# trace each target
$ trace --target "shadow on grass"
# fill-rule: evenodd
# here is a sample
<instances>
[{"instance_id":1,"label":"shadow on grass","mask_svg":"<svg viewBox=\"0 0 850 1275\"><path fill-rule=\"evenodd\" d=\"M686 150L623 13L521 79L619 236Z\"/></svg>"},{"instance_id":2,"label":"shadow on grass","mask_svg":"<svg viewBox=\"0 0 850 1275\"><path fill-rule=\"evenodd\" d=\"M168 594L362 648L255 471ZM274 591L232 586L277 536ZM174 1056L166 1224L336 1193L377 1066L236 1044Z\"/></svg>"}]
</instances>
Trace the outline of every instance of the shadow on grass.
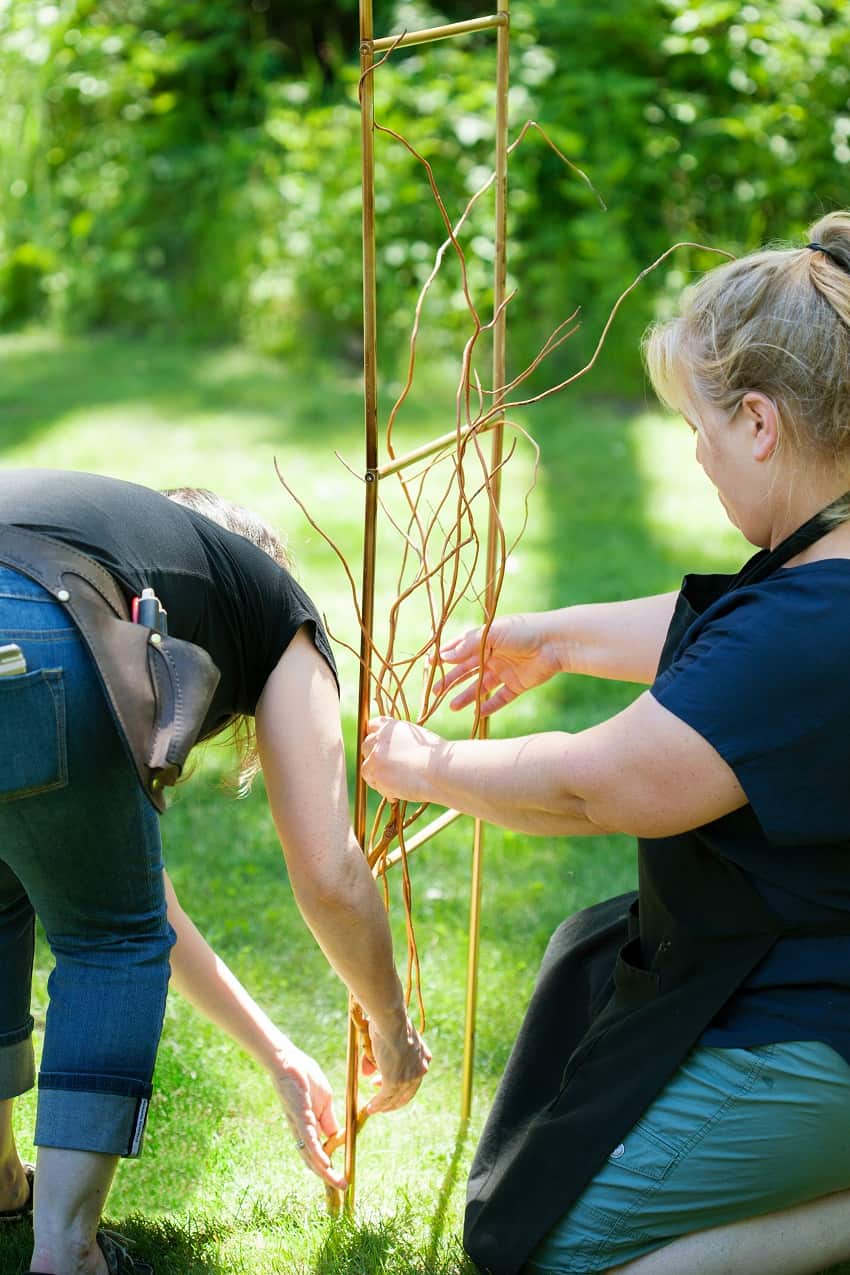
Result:
<instances>
[{"instance_id":1,"label":"shadow on grass","mask_svg":"<svg viewBox=\"0 0 850 1275\"><path fill-rule=\"evenodd\" d=\"M130 1241L130 1252L151 1263L157 1275L229 1275L235 1268L221 1253L221 1246L229 1237L231 1229L208 1218L192 1218L181 1224L166 1218L150 1218L140 1215L133 1215L111 1227Z\"/></svg>"},{"instance_id":2,"label":"shadow on grass","mask_svg":"<svg viewBox=\"0 0 850 1275\"><path fill-rule=\"evenodd\" d=\"M386 1224L356 1226L340 1219L339 1223L330 1230L324 1242L313 1267L314 1275L338 1275L340 1271L351 1272L376 1273L386 1271L388 1260L399 1242L404 1242L403 1236L394 1233L394 1229Z\"/></svg>"},{"instance_id":3,"label":"shadow on grass","mask_svg":"<svg viewBox=\"0 0 850 1275\"><path fill-rule=\"evenodd\" d=\"M127 1239L129 1252L152 1264L156 1275L232 1275L235 1266L220 1256L219 1248L228 1235L228 1228L216 1224L209 1219L191 1220L181 1225L163 1218L154 1219L133 1215L121 1221L105 1220L104 1227ZM4 1275L21 1275L28 1271L33 1239L31 1224L3 1228L0 1232L0 1272Z\"/></svg>"},{"instance_id":4,"label":"shadow on grass","mask_svg":"<svg viewBox=\"0 0 850 1275\"><path fill-rule=\"evenodd\" d=\"M255 442L278 443L282 438L315 449L322 446L323 435L336 445L343 434L357 468L362 450L362 394L359 371L343 364L289 357L285 362L238 346L194 347L151 338L132 340L120 335L103 334L78 338L61 338L42 330L0 337L0 454L34 443L69 415L143 409L182 426L223 414L240 418L246 428L254 427ZM434 430L433 395L428 391L405 408L405 429ZM445 392L446 422L438 432L453 427L452 398ZM392 398L388 390L381 411L385 413ZM442 381L436 374L438 398Z\"/></svg>"},{"instance_id":5,"label":"shadow on grass","mask_svg":"<svg viewBox=\"0 0 850 1275\"><path fill-rule=\"evenodd\" d=\"M449 1207L457 1182L469 1131L469 1120L462 1120L458 1130L452 1155L441 1185L434 1210L425 1262L427 1270L436 1260L438 1251L443 1244Z\"/></svg>"},{"instance_id":6,"label":"shadow on grass","mask_svg":"<svg viewBox=\"0 0 850 1275\"><path fill-rule=\"evenodd\" d=\"M454 1239L445 1245L439 1235L424 1255L411 1235L409 1220L404 1214L375 1224L355 1224L343 1218L330 1224L317 1257L309 1265L276 1247L280 1227L257 1211L251 1218L233 1228L200 1216L181 1223L132 1215L113 1227L130 1242L131 1251L152 1264L157 1275L256 1275L261 1271L299 1275L388 1275L477 1275L477 1270ZM0 1272L4 1275L26 1275L32 1244L32 1227L27 1223L0 1230ZM820 1275L850 1275L850 1264L845 1263L825 1271ZM245 1247L253 1247L258 1255L252 1259L246 1255Z\"/></svg>"},{"instance_id":7,"label":"shadow on grass","mask_svg":"<svg viewBox=\"0 0 850 1275\"><path fill-rule=\"evenodd\" d=\"M135 408L142 404L180 425L210 414L231 413L249 421L269 420L269 440L277 441L282 434L293 441L316 444L317 431L349 420L356 436L361 413L359 388L353 376L316 376L314 368L282 363L238 348L194 350L150 340L131 341L107 335L76 340L56 338L47 333L33 332L0 339L0 453L26 446L70 415Z\"/></svg>"},{"instance_id":8,"label":"shadow on grass","mask_svg":"<svg viewBox=\"0 0 850 1275\"><path fill-rule=\"evenodd\" d=\"M463 1252L457 1240L430 1245L425 1255L411 1217L404 1213L375 1222L356 1224L342 1217L331 1225L318 1256L311 1270L311 1275L475 1275L475 1268Z\"/></svg>"},{"instance_id":9,"label":"shadow on grass","mask_svg":"<svg viewBox=\"0 0 850 1275\"><path fill-rule=\"evenodd\" d=\"M32 1250L32 1229L30 1223L10 1224L0 1228L0 1271L5 1275L18 1275L29 1270L29 1261Z\"/></svg>"}]
</instances>

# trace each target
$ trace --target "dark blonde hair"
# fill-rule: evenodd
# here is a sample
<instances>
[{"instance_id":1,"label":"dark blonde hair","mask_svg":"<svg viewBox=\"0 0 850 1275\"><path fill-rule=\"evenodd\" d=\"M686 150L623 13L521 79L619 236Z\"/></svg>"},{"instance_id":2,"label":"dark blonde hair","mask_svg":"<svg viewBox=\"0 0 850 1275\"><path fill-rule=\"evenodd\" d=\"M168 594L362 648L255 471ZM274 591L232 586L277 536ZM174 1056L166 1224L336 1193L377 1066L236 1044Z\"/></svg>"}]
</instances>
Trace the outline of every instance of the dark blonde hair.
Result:
<instances>
[{"instance_id":1,"label":"dark blonde hair","mask_svg":"<svg viewBox=\"0 0 850 1275\"><path fill-rule=\"evenodd\" d=\"M256 513L242 506L224 499L208 489L188 487L181 487L162 491L170 500L203 515L227 530L244 537L261 549L283 568L292 570L291 559L278 533ZM261 768L257 746L254 719L244 714L239 714L232 717L206 738L210 739L225 733L236 748L238 759L238 772L234 786L239 797L248 795L254 779Z\"/></svg>"},{"instance_id":2,"label":"dark blonde hair","mask_svg":"<svg viewBox=\"0 0 850 1275\"><path fill-rule=\"evenodd\" d=\"M761 392L775 404L780 420L781 442L821 463L850 458L850 212L842 210L819 219L808 230L808 241L822 247L770 247L716 268L685 293L680 317L652 326L644 339L644 355L651 382L662 401L681 408L683 393L732 415L747 391Z\"/></svg>"}]
</instances>

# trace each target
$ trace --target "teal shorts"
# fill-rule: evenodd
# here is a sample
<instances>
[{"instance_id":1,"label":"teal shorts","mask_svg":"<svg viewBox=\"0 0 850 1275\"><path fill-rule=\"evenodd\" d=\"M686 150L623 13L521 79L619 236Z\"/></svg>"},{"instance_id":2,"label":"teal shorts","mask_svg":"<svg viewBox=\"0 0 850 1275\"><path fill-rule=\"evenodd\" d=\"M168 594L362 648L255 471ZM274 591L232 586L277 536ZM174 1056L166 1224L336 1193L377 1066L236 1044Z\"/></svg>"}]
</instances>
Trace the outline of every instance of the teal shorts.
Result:
<instances>
[{"instance_id":1,"label":"teal shorts","mask_svg":"<svg viewBox=\"0 0 850 1275\"><path fill-rule=\"evenodd\" d=\"M850 1187L850 1065L830 1047L818 1042L791 1042L743 1049L695 1048L572 1207L539 1244L524 1269L526 1275L586 1275L632 1261L687 1234L780 1209Z\"/></svg>"}]
</instances>

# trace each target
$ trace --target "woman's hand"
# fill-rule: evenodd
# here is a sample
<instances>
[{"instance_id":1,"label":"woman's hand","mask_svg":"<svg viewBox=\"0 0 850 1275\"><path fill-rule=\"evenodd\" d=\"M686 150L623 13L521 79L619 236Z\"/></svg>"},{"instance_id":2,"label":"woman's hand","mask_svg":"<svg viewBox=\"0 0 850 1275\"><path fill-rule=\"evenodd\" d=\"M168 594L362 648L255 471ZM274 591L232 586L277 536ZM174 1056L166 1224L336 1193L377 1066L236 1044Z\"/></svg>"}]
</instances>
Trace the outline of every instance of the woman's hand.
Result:
<instances>
[{"instance_id":1,"label":"woman's hand","mask_svg":"<svg viewBox=\"0 0 850 1275\"><path fill-rule=\"evenodd\" d=\"M434 693L441 694L453 685L471 678L476 679L449 703L456 712L474 701L478 692L478 675L483 667L481 715L491 715L526 691L544 682L564 669L562 654L548 631L545 613L540 615L531 613L506 616L495 620L488 632L482 661L481 645L483 630L479 628L472 630L441 648L440 654L442 661L456 666L434 684Z\"/></svg>"},{"instance_id":2,"label":"woman's hand","mask_svg":"<svg viewBox=\"0 0 850 1275\"><path fill-rule=\"evenodd\" d=\"M379 717L368 721L362 752L362 775L369 785L390 800L401 799L416 801L431 801L427 784L427 772L446 745L443 739L421 726L387 717Z\"/></svg>"},{"instance_id":3,"label":"woman's hand","mask_svg":"<svg viewBox=\"0 0 850 1275\"><path fill-rule=\"evenodd\" d=\"M347 1185L344 1175L335 1170L323 1148L323 1141L337 1133L339 1125L334 1112L332 1090L318 1062L289 1042L280 1055L278 1068L272 1077L297 1148L308 1167L331 1186L343 1190Z\"/></svg>"},{"instance_id":4,"label":"woman's hand","mask_svg":"<svg viewBox=\"0 0 850 1275\"><path fill-rule=\"evenodd\" d=\"M372 1075L380 1084L379 1092L367 1104L368 1115L400 1108L412 1099L429 1067L432 1055L426 1044L412 1024L405 1010L394 1019L380 1025L373 1021L368 1022L369 1035L378 1071Z\"/></svg>"}]
</instances>

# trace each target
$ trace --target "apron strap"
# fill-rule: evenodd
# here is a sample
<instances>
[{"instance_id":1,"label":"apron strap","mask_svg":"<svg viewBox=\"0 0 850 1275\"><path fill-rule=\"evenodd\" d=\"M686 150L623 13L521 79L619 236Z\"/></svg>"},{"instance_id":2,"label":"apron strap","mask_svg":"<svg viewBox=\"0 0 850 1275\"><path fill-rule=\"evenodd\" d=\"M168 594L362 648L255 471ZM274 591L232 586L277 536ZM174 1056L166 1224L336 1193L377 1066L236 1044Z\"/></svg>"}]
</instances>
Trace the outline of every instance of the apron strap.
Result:
<instances>
[{"instance_id":1,"label":"apron strap","mask_svg":"<svg viewBox=\"0 0 850 1275\"><path fill-rule=\"evenodd\" d=\"M804 523L772 550L762 550L747 561L729 585L729 590L759 582L786 563L798 553L815 543L837 524L828 516L850 500L850 491L839 497Z\"/></svg>"}]
</instances>

